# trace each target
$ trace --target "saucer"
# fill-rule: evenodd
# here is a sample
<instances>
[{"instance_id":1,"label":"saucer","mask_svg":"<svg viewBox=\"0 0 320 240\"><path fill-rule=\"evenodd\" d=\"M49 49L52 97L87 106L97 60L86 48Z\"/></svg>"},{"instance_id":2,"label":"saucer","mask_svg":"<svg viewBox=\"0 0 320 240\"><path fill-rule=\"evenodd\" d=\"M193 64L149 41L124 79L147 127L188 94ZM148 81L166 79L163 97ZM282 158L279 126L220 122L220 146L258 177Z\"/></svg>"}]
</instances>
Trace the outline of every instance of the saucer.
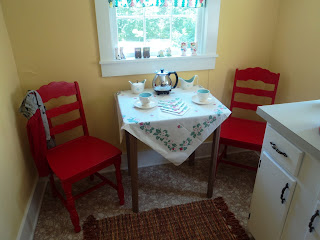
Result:
<instances>
[{"instance_id":1,"label":"saucer","mask_svg":"<svg viewBox=\"0 0 320 240\"><path fill-rule=\"evenodd\" d=\"M192 101L197 104L203 105L210 104L214 103L215 101L213 97L214 96L209 96L206 101L199 101L198 97L199 96L195 95L192 97Z\"/></svg>"},{"instance_id":2,"label":"saucer","mask_svg":"<svg viewBox=\"0 0 320 240\"><path fill-rule=\"evenodd\" d=\"M134 102L134 106L141 109L150 109L156 107L158 104L158 102L153 100L149 101L151 102L145 105L142 105L141 101L140 100L136 100L138 101Z\"/></svg>"}]
</instances>

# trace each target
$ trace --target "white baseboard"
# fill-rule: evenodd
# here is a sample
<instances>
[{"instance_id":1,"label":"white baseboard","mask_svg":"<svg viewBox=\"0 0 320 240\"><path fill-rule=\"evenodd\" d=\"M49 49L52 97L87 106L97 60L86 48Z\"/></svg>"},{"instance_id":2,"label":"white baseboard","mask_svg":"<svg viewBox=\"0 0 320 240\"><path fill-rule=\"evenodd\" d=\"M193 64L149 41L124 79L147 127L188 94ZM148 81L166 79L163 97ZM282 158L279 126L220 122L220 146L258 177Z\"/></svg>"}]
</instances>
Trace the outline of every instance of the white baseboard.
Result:
<instances>
[{"instance_id":1,"label":"white baseboard","mask_svg":"<svg viewBox=\"0 0 320 240\"><path fill-rule=\"evenodd\" d=\"M153 150L148 150L146 151L138 152L138 168L153 166L165 164L167 164L171 162L167 160L161 155ZM212 142L213 141L209 142L205 142L198 147L196 151L196 155L195 158L200 160L201 159L206 158L211 156ZM230 154L234 153L245 152L249 150L234 147L230 146L228 146L227 153ZM122 170L126 170L128 169L127 160L127 154L123 152L122 156L121 167ZM114 171L114 167L112 166L101 170L100 173L112 172Z\"/></svg>"},{"instance_id":2,"label":"white baseboard","mask_svg":"<svg viewBox=\"0 0 320 240\"><path fill-rule=\"evenodd\" d=\"M48 181L45 179L39 179L37 183L35 185L33 189L27 204L23 218L21 222L20 228L16 239L19 240L32 240L34 235L34 233L37 223L41 207L43 198L47 184Z\"/></svg>"},{"instance_id":3,"label":"white baseboard","mask_svg":"<svg viewBox=\"0 0 320 240\"><path fill-rule=\"evenodd\" d=\"M28 202L23 219L22 220L17 238L17 240L32 240L37 223L41 207L43 198L48 181L46 177L43 179L39 179L33 190ZM138 165L139 168L159 165L171 163L164 158L158 153L153 150L146 150L148 151L139 152L138 155L139 160ZM196 151L196 159L201 159L205 158L210 157L211 153L211 148L212 142L205 142L200 145ZM248 150L232 147L228 147L228 154L243 152L248 151ZM128 169L127 162L127 155L123 153L122 158L121 169L125 170ZM113 166L100 171L102 173L111 172L115 170Z\"/></svg>"}]
</instances>

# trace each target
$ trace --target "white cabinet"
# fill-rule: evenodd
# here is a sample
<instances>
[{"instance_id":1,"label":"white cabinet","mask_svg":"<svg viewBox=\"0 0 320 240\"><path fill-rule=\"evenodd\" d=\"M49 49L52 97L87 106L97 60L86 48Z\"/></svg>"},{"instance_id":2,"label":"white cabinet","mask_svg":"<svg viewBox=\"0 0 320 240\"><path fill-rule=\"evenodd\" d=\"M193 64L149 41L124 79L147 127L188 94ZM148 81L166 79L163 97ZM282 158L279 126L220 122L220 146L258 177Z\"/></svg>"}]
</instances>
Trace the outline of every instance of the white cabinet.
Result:
<instances>
[{"instance_id":1,"label":"white cabinet","mask_svg":"<svg viewBox=\"0 0 320 240\"><path fill-rule=\"evenodd\" d=\"M320 159L315 159L310 154L306 154L303 160L299 173L297 177L297 184L293 198L290 207L286 221L281 239L290 240L300 240L304 239L306 234L309 230L308 226L311 218L314 213L318 200L319 196L320 186Z\"/></svg>"},{"instance_id":2,"label":"white cabinet","mask_svg":"<svg viewBox=\"0 0 320 240\"><path fill-rule=\"evenodd\" d=\"M278 132L268 123L266 131L261 156L261 163L258 170L251 203L248 225L250 231L256 240L320 240L320 216L313 216L318 209L320 214L320 156L314 157L301 147L294 144ZM315 227L311 233L309 230L309 223L313 219L311 227ZM283 204L280 199L286 199Z\"/></svg>"},{"instance_id":3,"label":"white cabinet","mask_svg":"<svg viewBox=\"0 0 320 240\"><path fill-rule=\"evenodd\" d=\"M318 201L313 213L311 217L309 222L308 227L309 228L305 235L305 240L319 240L320 238L320 201Z\"/></svg>"},{"instance_id":4,"label":"white cabinet","mask_svg":"<svg viewBox=\"0 0 320 240\"><path fill-rule=\"evenodd\" d=\"M290 175L265 152L262 152L260 160L253 194L251 202L250 215L248 226L253 236L258 240L265 240L278 239L280 238L286 217L295 188L296 182Z\"/></svg>"}]
</instances>

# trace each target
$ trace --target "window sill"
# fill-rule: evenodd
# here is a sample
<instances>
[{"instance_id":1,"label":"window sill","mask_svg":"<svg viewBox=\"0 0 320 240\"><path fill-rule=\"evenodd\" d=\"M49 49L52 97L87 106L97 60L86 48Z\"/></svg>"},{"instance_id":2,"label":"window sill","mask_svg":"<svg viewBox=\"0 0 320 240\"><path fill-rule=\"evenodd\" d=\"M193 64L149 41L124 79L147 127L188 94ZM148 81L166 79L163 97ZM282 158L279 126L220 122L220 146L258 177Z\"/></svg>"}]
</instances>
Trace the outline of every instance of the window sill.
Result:
<instances>
[{"instance_id":1,"label":"window sill","mask_svg":"<svg viewBox=\"0 0 320 240\"><path fill-rule=\"evenodd\" d=\"M216 54L211 54L209 55L187 56L159 57L144 58L140 59L130 58L123 60L118 60L100 61L102 72L102 76L105 77L130 75L147 74L157 72L161 67L169 71L187 71L202 70L215 69L215 59L219 56Z\"/></svg>"}]
</instances>

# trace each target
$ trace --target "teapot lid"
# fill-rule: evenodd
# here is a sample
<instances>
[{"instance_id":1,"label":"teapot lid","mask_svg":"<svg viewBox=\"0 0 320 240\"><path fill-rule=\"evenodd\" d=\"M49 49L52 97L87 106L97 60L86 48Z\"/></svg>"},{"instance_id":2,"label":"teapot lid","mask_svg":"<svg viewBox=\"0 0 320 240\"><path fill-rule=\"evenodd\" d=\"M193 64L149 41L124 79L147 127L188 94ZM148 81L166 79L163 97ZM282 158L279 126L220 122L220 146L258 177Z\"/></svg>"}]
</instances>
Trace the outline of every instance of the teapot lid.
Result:
<instances>
[{"instance_id":1,"label":"teapot lid","mask_svg":"<svg viewBox=\"0 0 320 240\"><path fill-rule=\"evenodd\" d=\"M164 70L162 67L162 70L161 68L159 72L156 72L157 75L168 75L169 72Z\"/></svg>"}]
</instances>

